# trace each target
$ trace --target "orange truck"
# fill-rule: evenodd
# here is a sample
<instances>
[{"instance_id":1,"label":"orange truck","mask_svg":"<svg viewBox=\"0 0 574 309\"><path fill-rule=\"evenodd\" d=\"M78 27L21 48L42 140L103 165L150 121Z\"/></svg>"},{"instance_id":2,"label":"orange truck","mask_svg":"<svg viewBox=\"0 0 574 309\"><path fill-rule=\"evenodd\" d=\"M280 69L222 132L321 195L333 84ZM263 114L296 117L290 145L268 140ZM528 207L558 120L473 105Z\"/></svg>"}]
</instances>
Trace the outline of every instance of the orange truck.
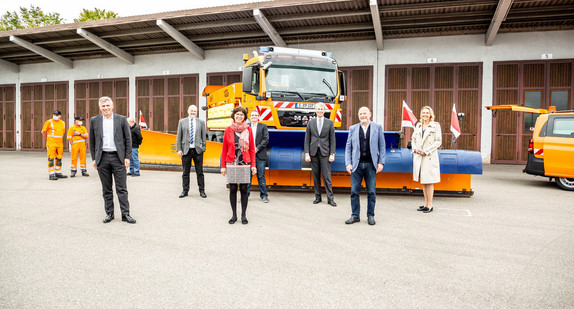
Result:
<instances>
[{"instance_id":1,"label":"orange truck","mask_svg":"<svg viewBox=\"0 0 574 309\"><path fill-rule=\"evenodd\" d=\"M559 187L565 190L574 191L574 111L556 111L555 106L550 106L549 110L513 105L503 105L499 106L488 106L487 109L495 111L500 110L508 110L540 114L537 118L533 131L533 137L529 142L527 163L523 172L532 175L548 177L550 180L554 180Z\"/></svg>"},{"instance_id":2,"label":"orange truck","mask_svg":"<svg viewBox=\"0 0 574 309\"><path fill-rule=\"evenodd\" d=\"M305 130L309 120L315 117L315 105L322 102L327 108L325 115L333 121L336 128L341 128L341 103L346 101L346 87L344 74L338 70L338 64L329 52L276 47L261 47L251 56L243 55L244 64L242 82L226 86L206 86L202 94L207 97L206 102L208 138L204 160L204 171L219 171L223 130L232 123L231 110L238 106L246 107L249 111L258 110L260 117L259 121L268 125L270 138L267 153L266 184L272 189L302 191L313 189L313 180L310 163L305 161L303 149ZM479 152L460 150L438 150L441 163L441 182L435 186L435 194L470 197L474 193L471 189L471 174L482 174L482 160ZM400 132L385 132L386 162L382 173L377 174L377 192L385 192L405 194L417 194L421 192L420 184L412 181L412 155L409 149L399 147ZM180 168L181 161L175 150L175 135L143 130L142 134L146 142L140 146L140 161L148 168L155 165L162 169ZM335 161L331 164L333 188L347 190L350 186L350 176L346 171L344 156L348 130L335 130L336 146ZM254 176L252 185L259 185Z\"/></svg>"}]
</instances>

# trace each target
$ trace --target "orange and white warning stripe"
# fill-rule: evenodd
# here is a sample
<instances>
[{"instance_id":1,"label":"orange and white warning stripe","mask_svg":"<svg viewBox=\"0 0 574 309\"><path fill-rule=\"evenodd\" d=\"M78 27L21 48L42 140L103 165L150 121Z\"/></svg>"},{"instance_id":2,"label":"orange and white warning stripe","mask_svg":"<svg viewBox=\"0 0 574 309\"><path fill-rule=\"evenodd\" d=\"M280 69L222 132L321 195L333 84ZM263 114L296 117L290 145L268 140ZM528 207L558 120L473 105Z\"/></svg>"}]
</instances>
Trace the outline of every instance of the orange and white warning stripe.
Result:
<instances>
[{"instance_id":1,"label":"orange and white warning stripe","mask_svg":"<svg viewBox=\"0 0 574 309\"><path fill-rule=\"evenodd\" d=\"M341 109L337 109L336 115L335 118L335 122L341 122L342 116L342 111Z\"/></svg>"},{"instance_id":2,"label":"orange and white warning stripe","mask_svg":"<svg viewBox=\"0 0 574 309\"><path fill-rule=\"evenodd\" d=\"M296 104L295 102L274 102L274 107L277 108L295 108ZM336 104L324 103L326 107L327 110L333 110Z\"/></svg>"},{"instance_id":3,"label":"orange and white warning stripe","mask_svg":"<svg viewBox=\"0 0 574 309\"><path fill-rule=\"evenodd\" d=\"M295 107L295 103L293 102L274 102L274 107L277 108L291 108Z\"/></svg>"},{"instance_id":4,"label":"orange and white warning stripe","mask_svg":"<svg viewBox=\"0 0 574 309\"><path fill-rule=\"evenodd\" d=\"M259 121L273 121L273 117L271 108L266 106L257 106L257 110L259 114Z\"/></svg>"}]
</instances>

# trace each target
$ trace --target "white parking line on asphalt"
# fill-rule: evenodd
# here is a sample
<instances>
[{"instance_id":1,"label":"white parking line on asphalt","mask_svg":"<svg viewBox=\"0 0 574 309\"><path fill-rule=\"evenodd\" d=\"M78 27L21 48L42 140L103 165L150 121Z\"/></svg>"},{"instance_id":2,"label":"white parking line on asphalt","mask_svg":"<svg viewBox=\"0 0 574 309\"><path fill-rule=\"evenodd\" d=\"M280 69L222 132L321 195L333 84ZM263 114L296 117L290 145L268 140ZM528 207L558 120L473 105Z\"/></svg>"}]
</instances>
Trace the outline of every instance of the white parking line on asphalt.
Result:
<instances>
[{"instance_id":1,"label":"white parking line on asphalt","mask_svg":"<svg viewBox=\"0 0 574 309\"><path fill-rule=\"evenodd\" d=\"M470 217L472 216L471 212L467 209L458 209L442 208L438 208L439 210L444 210L447 212L443 212L441 211L439 214L455 216L466 216Z\"/></svg>"}]
</instances>

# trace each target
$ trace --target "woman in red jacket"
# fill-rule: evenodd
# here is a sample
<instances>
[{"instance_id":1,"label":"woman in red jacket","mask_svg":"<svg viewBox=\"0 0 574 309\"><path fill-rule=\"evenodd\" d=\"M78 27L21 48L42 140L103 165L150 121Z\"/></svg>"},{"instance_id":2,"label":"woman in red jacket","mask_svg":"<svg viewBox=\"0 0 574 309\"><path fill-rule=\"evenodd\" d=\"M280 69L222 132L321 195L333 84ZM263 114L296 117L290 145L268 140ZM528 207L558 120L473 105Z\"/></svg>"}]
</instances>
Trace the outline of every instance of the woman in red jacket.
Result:
<instances>
[{"instance_id":1,"label":"woman in red jacket","mask_svg":"<svg viewBox=\"0 0 574 309\"><path fill-rule=\"evenodd\" d=\"M234 224L237 220L237 191L239 186L241 194L242 217L241 218L242 224L247 224L246 212L248 200L247 186L251 179L251 175L256 174L255 147L253 135L251 128L246 122L247 116L247 110L241 106L233 109L231 117L233 121L231 125L227 127L224 133L221 158L221 175L226 176L228 164L251 166L251 173L245 177L229 177L231 174L227 176L230 192L230 200L232 211L232 216L228 224ZM239 169L235 169L234 174L240 174ZM249 174L249 170L242 169ZM244 178L241 180L236 180L240 178Z\"/></svg>"}]
</instances>

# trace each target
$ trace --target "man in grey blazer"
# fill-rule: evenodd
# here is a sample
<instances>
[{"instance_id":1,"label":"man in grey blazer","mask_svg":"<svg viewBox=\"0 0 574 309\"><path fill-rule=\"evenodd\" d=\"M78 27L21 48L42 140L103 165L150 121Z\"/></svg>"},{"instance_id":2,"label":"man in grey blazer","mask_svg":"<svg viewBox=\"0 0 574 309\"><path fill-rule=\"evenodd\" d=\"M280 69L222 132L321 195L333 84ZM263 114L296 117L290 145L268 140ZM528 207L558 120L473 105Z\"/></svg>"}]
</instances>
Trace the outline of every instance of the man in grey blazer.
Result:
<instances>
[{"instance_id":1,"label":"man in grey blazer","mask_svg":"<svg viewBox=\"0 0 574 309\"><path fill-rule=\"evenodd\" d=\"M115 182L116 190L122 213L122 220L133 224L137 222L130 215L127 186L126 181L127 176L126 171L129 167L132 153L131 142L131 134L129 125L125 116L120 115L113 113L114 104L111 98L104 96L99 99L99 108L102 113L90 119L89 138L91 156L93 163L93 167L97 170L102 186L105 209L107 215L103 221L104 223L108 223L114 219L113 182Z\"/></svg>"},{"instance_id":2,"label":"man in grey blazer","mask_svg":"<svg viewBox=\"0 0 574 309\"><path fill-rule=\"evenodd\" d=\"M322 102L315 105L316 118L310 120L307 125L305 136L304 148L305 158L306 162L311 162L314 184L315 199L312 203L316 204L322 202L321 193L321 173L327 194L328 204L334 207L338 205L335 203L331 180L331 163L335 158L336 144L334 126L333 121L324 117L326 107Z\"/></svg>"},{"instance_id":3,"label":"man in grey blazer","mask_svg":"<svg viewBox=\"0 0 574 309\"><path fill-rule=\"evenodd\" d=\"M376 174L382 171L385 163L386 146L382 126L370 121L371 113L367 107L360 107L358 114L360 123L351 126L347 140L345 152L345 163L347 172L351 175L351 196L352 216L344 222L349 225L360 221L360 200L361 184L364 178L366 184L368 199L367 211L368 225L375 225L374 215L374 211L376 200Z\"/></svg>"},{"instance_id":4,"label":"man in grey blazer","mask_svg":"<svg viewBox=\"0 0 574 309\"><path fill-rule=\"evenodd\" d=\"M197 176L197 180L200 196L206 199L203 169L203 154L206 148L206 140L207 136L205 122L197 117L197 107L191 104L188 108L188 113L189 117L184 118L179 121L176 140L177 154L181 157L183 170L182 179L183 190L179 197L182 198L188 195L190 184L190 178L189 178L192 160L194 161L195 171Z\"/></svg>"}]
</instances>

